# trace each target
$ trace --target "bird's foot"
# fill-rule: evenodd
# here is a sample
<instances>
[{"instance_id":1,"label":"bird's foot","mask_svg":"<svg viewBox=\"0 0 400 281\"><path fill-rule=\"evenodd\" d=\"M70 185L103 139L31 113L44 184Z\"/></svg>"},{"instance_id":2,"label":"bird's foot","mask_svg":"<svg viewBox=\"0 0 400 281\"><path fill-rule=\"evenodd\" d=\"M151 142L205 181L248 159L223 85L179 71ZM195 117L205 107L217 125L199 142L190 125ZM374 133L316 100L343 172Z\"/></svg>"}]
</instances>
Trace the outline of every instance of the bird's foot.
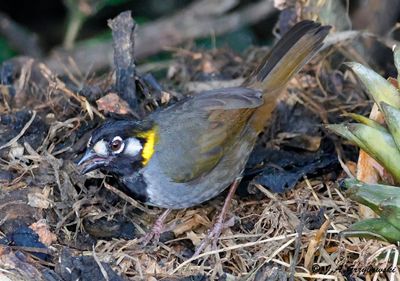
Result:
<instances>
[{"instance_id":1,"label":"bird's foot","mask_svg":"<svg viewBox=\"0 0 400 281\"><path fill-rule=\"evenodd\" d=\"M216 250L217 248L217 243L221 235L223 230L230 227L234 225L234 217L230 218L228 221L224 222L223 220L223 216L220 214L217 221L213 226L208 232L207 236L205 237L197 248L193 256L197 256L201 254L201 253L208 245L211 241L212 249L212 250Z\"/></svg>"},{"instance_id":2,"label":"bird's foot","mask_svg":"<svg viewBox=\"0 0 400 281\"><path fill-rule=\"evenodd\" d=\"M157 219L153 225L151 230L144 236L140 239L140 243L144 246L145 246L151 242L156 243L158 243L161 235L163 233L164 227L164 222L167 217L171 211L172 210L168 209L162 213Z\"/></svg>"},{"instance_id":3,"label":"bird's foot","mask_svg":"<svg viewBox=\"0 0 400 281\"><path fill-rule=\"evenodd\" d=\"M206 247L211 241L213 249L217 249L217 244L218 240L222 233L223 229L233 225L234 223L234 218L232 218L226 222L225 221L226 214L229 208L230 202L239 184L241 179L236 179L232 184L230 188L221 211L212 229L211 228L206 237L200 244L196 250L193 256L198 256Z\"/></svg>"}]
</instances>

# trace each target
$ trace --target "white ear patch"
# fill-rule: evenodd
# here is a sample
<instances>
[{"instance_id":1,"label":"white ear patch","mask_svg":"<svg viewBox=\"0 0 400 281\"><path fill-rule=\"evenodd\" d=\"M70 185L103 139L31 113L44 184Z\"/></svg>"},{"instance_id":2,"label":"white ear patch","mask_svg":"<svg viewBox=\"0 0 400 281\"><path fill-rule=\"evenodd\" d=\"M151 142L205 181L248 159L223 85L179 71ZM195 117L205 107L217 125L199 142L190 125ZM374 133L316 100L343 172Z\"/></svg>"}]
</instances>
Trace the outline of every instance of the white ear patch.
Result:
<instances>
[{"instance_id":1,"label":"white ear patch","mask_svg":"<svg viewBox=\"0 0 400 281\"><path fill-rule=\"evenodd\" d=\"M104 140L100 140L94 145L93 149L96 153L97 154L102 156L106 156L108 155L107 144Z\"/></svg>"},{"instance_id":2,"label":"white ear patch","mask_svg":"<svg viewBox=\"0 0 400 281\"><path fill-rule=\"evenodd\" d=\"M135 138L128 138L126 143L126 147L124 151L124 154L126 154L130 156L134 156L138 155L138 154L142 149L143 148L140 142L140 141Z\"/></svg>"}]
</instances>

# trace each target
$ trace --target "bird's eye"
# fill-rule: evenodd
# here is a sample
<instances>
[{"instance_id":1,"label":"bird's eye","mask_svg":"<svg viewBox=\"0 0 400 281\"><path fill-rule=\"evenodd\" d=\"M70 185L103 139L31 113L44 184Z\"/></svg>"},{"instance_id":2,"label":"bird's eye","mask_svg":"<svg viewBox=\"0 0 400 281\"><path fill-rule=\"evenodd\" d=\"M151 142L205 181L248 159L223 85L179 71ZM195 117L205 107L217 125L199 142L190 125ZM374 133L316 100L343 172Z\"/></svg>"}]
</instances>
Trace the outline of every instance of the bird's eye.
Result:
<instances>
[{"instance_id":1,"label":"bird's eye","mask_svg":"<svg viewBox=\"0 0 400 281\"><path fill-rule=\"evenodd\" d=\"M115 137L112 141L110 145L111 149L114 153L120 153L123 149L124 144L121 137L117 136L118 137Z\"/></svg>"},{"instance_id":2,"label":"bird's eye","mask_svg":"<svg viewBox=\"0 0 400 281\"><path fill-rule=\"evenodd\" d=\"M114 140L111 145L112 150L115 151L119 150L122 144L123 143L119 140Z\"/></svg>"}]
</instances>

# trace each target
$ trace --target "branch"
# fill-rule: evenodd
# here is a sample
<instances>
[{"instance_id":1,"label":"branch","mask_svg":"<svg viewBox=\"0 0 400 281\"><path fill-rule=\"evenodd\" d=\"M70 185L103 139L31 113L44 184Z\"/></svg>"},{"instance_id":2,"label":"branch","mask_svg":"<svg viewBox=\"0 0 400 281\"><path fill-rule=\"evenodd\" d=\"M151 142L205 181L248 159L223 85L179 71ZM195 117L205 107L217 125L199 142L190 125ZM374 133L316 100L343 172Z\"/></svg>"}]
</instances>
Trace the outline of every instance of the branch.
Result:
<instances>
[{"instance_id":1,"label":"branch","mask_svg":"<svg viewBox=\"0 0 400 281\"><path fill-rule=\"evenodd\" d=\"M168 47L175 46L192 39L204 37L212 34L219 35L237 29L242 26L253 24L265 18L277 10L273 6L273 1L263 0L248 5L236 11L228 12L238 4L239 0L224 0L220 1L206 0L199 0L190 5L185 9L167 18L163 18L139 27L135 44L135 55L136 59L141 59L155 54ZM81 46L69 52L65 51L55 51L45 62L53 71L59 74L63 74L64 70L61 66L62 63L68 66L68 59L73 58L80 69L84 72L89 70L94 71L109 67L112 61L112 42L100 43L94 46Z\"/></svg>"},{"instance_id":2,"label":"branch","mask_svg":"<svg viewBox=\"0 0 400 281\"><path fill-rule=\"evenodd\" d=\"M131 11L127 11L120 14L112 20L108 20L108 25L112 30L114 57L114 62L116 73L115 90L121 98L127 102L132 110L138 111L138 103L136 95L135 70L134 45L134 33L136 25L131 16Z\"/></svg>"},{"instance_id":3,"label":"branch","mask_svg":"<svg viewBox=\"0 0 400 281\"><path fill-rule=\"evenodd\" d=\"M4 13L0 12L0 34L4 36L13 48L19 52L24 55L28 55L33 57L38 58L42 57L43 53L38 43L38 38L35 34L28 31L10 18Z\"/></svg>"}]
</instances>

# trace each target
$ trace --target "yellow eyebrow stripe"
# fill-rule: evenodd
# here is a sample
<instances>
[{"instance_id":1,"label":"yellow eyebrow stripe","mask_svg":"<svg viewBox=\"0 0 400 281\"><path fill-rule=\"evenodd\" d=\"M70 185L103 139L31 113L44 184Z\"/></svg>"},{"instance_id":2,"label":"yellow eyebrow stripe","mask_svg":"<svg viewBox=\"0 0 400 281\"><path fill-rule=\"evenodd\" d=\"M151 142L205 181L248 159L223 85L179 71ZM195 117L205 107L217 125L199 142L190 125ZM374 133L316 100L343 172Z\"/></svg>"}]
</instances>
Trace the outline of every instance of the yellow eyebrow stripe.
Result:
<instances>
[{"instance_id":1,"label":"yellow eyebrow stripe","mask_svg":"<svg viewBox=\"0 0 400 281\"><path fill-rule=\"evenodd\" d=\"M151 158L155 151L155 145L157 144L158 140L158 139L157 129L155 125L153 128L148 131L139 133L138 136L146 140L142 151L142 157L143 159L141 164L146 165Z\"/></svg>"}]
</instances>

